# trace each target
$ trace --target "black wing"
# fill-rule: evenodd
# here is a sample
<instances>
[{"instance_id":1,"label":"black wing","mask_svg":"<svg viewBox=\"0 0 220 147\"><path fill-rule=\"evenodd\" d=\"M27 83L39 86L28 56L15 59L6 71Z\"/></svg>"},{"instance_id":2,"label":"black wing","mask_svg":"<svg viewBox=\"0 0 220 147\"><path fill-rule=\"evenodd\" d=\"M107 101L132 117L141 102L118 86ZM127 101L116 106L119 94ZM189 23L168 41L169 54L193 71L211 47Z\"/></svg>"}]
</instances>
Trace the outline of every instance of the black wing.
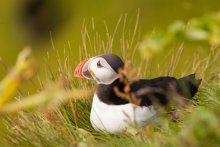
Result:
<instances>
[{"instance_id":1,"label":"black wing","mask_svg":"<svg viewBox=\"0 0 220 147\"><path fill-rule=\"evenodd\" d=\"M144 105L146 106L151 105L154 103L158 103L162 105L165 105L169 103L170 99L171 99L175 96L179 96L187 98L190 98L195 95L201 82L201 80L199 80L195 79L195 75L191 75L178 79L171 77L161 77L153 79L147 80L140 80L136 82L131 85L131 92L133 92L134 93L136 97L141 99L141 104L139 105Z\"/></svg>"}]
</instances>

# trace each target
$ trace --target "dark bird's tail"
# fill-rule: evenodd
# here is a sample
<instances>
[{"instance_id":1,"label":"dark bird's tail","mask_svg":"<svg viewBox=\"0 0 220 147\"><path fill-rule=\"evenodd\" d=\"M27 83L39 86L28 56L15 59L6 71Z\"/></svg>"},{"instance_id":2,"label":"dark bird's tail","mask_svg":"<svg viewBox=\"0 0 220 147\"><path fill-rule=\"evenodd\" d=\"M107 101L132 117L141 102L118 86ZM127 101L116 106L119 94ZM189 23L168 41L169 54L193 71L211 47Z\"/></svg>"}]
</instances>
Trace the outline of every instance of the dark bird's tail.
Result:
<instances>
[{"instance_id":1,"label":"dark bird's tail","mask_svg":"<svg viewBox=\"0 0 220 147\"><path fill-rule=\"evenodd\" d=\"M201 79L197 79L195 78L195 74L191 74L191 75L186 76L179 79L178 80L179 89L181 93L182 93L184 97L188 98L192 98L196 93L198 90L199 85L200 85L202 80Z\"/></svg>"}]
</instances>

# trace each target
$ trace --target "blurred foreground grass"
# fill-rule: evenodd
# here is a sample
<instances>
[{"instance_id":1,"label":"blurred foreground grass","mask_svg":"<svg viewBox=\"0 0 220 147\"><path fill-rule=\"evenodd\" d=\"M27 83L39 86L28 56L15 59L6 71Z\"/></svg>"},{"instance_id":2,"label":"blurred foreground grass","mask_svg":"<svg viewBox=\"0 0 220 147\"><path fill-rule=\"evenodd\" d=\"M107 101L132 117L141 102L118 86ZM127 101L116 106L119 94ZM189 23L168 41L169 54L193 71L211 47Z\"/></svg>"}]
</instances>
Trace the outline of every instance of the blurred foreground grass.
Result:
<instances>
[{"instance_id":1,"label":"blurred foreground grass","mask_svg":"<svg viewBox=\"0 0 220 147\"><path fill-rule=\"evenodd\" d=\"M77 99L77 98L82 99L83 97L87 97L91 95L91 91L87 90L75 89L67 86L67 82L69 81L60 81L53 83L49 85L42 91L36 94L27 97L22 99L23 100L17 101L9 102L11 98L12 100L13 95L20 86L26 81L31 79L37 72L37 67L35 58L32 55L31 50L28 46L19 54L16 65L15 65L2 81L0 84L0 114L14 113L20 110L26 110L35 108L41 106L45 106L50 107L50 109L54 108L59 104L68 100L72 98Z\"/></svg>"},{"instance_id":2,"label":"blurred foreground grass","mask_svg":"<svg viewBox=\"0 0 220 147\"><path fill-rule=\"evenodd\" d=\"M29 60L22 60L22 63L32 63L24 66L23 70L18 70L21 64L17 64L1 83L0 93L2 100L2 104L0 108L1 118L0 124L1 129L0 133L1 135L0 144L7 146L121 146L215 146L220 146L220 83L219 70L217 64L219 56L219 47L216 46L209 50L209 54L204 58L196 56L182 66L184 74L196 73L197 76L203 79L202 85L197 95L189 103L186 107L182 108L175 107L167 112L161 112L157 119L152 122L152 126L137 131L137 135L132 135L126 132L119 134L110 134L103 132L98 132L93 129L90 123L89 118L91 103L91 90L95 85L81 79L72 80L73 71L71 71L73 65L66 56L62 63L58 57L57 59L59 66L56 74L48 68L47 72L51 75L52 79L47 83L40 79L42 87L42 91L36 90L36 94L24 97L14 100L12 94L25 80L21 80L23 76L30 78L36 74L26 74L32 76L26 76L25 73L36 73L25 71L32 69L33 57L27 58ZM176 69L179 64L184 46L180 46L168 61L165 57L164 59L168 66L162 66L152 67L150 62L145 59L141 62L133 62L135 68L137 66L137 75L141 77L149 77L151 70L157 70L158 75L168 75L173 76ZM87 29L83 26L82 33L83 42L81 56L88 57L87 48L94 48L93 54L112 52L112 47L114 43L116 28L112 35L107 33L107 42L105 42L97 35L93 37L89 36ZM131 37L127 37L123 31L120 39L122 56L127 60L136 61L137 53L134 49L139 49L140 42L136 41L135 39L137 32L136 24ZM150 50L146 48L144 52L140 53L149 55ZM15 85L17 79L23 81ZM26 54L26 50L20 54ZM151 58L155 55L151 53ZM65 54L71 54L70 51Z\"/></svg>"}]
</instances>

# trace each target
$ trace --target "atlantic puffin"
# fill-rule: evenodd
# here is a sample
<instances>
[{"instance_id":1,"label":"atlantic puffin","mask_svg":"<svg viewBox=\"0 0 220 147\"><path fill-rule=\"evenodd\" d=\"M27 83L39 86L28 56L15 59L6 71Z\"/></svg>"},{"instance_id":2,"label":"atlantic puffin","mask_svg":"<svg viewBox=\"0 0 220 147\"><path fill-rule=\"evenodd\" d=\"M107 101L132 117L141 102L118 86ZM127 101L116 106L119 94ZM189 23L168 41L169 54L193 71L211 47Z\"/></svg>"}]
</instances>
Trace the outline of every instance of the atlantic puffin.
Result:
<instances>
[{"instance_id":1,"label":"atlantic puffin","mask_svg":"<svg viewBox=\"0 0 220 147\"><path fill-rule=\"evenodd\" d=\"M130 128L132 124L136 124L139 127L143 127L147 125L156 115L158 111L154 103L154 99L162 106L166 106L172 99L173 93L177 94L181 97L188 98L192 98L196 93L201 82L201 79L196 79L194 74L183 77L179 79L174 78L169 76L152 79L141 79L137 80L130 85L130 92L134 94L140 101L139 105L132 103L129 101L118 96L114 88L115 87L122 91L125 87L125 83L121 82L119 79L119 69L123 69L124 63L120 57L114 54L105 54L86 59L76 66L74 73L75 77L85 78L97 81L97 88L93 97L92 108L91 107L90 120L91 124L95 130L108 132L111 133L115 133L125 131Z\"/></svg>"}]
</instances>

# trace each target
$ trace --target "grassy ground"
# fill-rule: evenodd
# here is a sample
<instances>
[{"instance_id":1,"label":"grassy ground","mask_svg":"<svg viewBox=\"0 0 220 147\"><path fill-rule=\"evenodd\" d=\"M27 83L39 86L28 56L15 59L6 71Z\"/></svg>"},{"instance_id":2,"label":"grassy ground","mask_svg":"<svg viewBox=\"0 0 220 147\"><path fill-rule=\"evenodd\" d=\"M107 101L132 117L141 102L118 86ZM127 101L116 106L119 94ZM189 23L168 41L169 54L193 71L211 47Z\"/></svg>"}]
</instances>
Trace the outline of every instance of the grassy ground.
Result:
<instances>
[{"instance_id":1,"label":"grassy ground","mask_svg":"<svg viewBox=\"0 0 220 147\"><path fill-rule=\"evenodd\" d=\"M63 103L52 103L52 107L38 107L33 111L28 110L20 111L15 114L1 115L1 144L7 146L121 146L209 146L220 146L220 81L218 67L216 66L218 57L218 49L210 51L206 58L192 58L188 65L182 66L184 75L196 72L198 77L204 80L196 96L183 107L173 107L167 111L162 111L154 121L152 121L151 126L141 129L137 129L137 134L133 136L130 132L126 132L119 134L110 134L103 132L98 132L93 129L90 123L89 118L91 103L91 97L79 100L74 99L74 96ZM183 60L181 56L184 47L181 47L172 53L166 66L162 66L152 67L150 62L146 60L142 61L137 59L135 48L137 48L138 41L135 40L136 29L134 29L132 37L126 38L124 33L120 38L121 46L121 50L117 51L122 53L123 58L133 61L133 66L138 67L136 71L138 76L147 78L159 75L168 75L173 76L179 60ZM76 88L85 89L89 88L94 89L96 84L80 79L72 79L74 63L70 57L72 53L67 51L64 58L57 58L58 70L52 70L48 67L46 71L47 73L46 80L40 78L41 89L46 89L46 83L41 81L50 81L50 83L57 83L61 81L63 87L66 91ZM106 52L111 52L114 45L115 33L112 35L107 34L106 38L107 42L103 44L98 35L91 39L84 28L82 32L83 43L81 56L88 56L87 54L93 55ZM85 48L93 48L95 52L88 53ZM42 98L49 97L49 95L44 95L36 90ZM53 93L56 91L47 91ZM53 95L52 97L57 97Z\"/></svg>"},{"instance_id":2,"label":"grassy ground","mask_svg":"<svg viewBox=\"0 0 220 147\"><path fill-rule=\"evenodd\" d=\"M151 127L147 127L141 130L138 130L138 134L134 136L128 133L116 134L114 135L101 132L97 132L92 128L89 120L89 116L91 101L75 102L71 101L67 104L61 106L55 110L51 111L49 110L42 112L20 112L15 116L6 116L3 121L6 128L7 128L4 132L4 143L11 146L68 146L72 145L81 146L153 146L216 146L220 145L220 113L219 109L220 105L220 81L216 79L216 80L209 83L201 87L200 91L185 109L177 109L174 111L178 112L178 118L173 119L165 112L156 118Z\"/></svg>"}]
</instances>

